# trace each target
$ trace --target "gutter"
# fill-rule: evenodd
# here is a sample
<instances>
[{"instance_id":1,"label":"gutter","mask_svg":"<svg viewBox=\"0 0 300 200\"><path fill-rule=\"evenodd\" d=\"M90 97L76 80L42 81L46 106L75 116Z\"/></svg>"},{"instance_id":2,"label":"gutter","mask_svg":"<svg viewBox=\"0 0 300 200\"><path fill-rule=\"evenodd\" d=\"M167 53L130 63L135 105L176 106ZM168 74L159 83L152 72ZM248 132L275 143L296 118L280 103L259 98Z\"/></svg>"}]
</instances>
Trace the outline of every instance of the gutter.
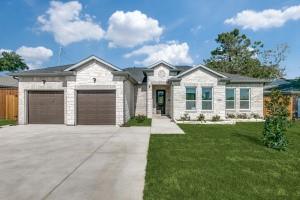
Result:
<instances>
[{"instance_id":1,"label":"gutter","mask_svg":"<svg viewBox=\"0 0 300 200\"><path fill-rule=\"evenodd\" d=\"M10 76L17 77L25 77L42 76L48 77L59 76L72 76L76 75L76 72L72 71L66 71L62 72L48 73L15 73L9 74Z\"/></svg>"}]
</instances>

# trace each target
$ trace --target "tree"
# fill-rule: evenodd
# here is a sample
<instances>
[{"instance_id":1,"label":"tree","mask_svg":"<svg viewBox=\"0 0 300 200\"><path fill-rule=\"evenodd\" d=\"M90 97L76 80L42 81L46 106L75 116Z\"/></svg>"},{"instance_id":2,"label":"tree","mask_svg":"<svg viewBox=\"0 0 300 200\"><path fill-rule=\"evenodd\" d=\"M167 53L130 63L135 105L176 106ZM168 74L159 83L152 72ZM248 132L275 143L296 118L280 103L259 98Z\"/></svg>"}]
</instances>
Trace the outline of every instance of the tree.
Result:
<instances>
[{"instance_id":1,"label":"tree","mask_svg":"<svg viewBox=\"0 0 300 200\"><path fill-rule=\"evenodd\" d=\"M221 72L225 72L235 74L239 74L257 78L275 78L283 76L284 69L280 65L285 58L285 54L288 48L287 44L278 46L275 50L264 50L264 44L260 41L251 42L251 40L244 34L240 34L240 32L237 28L232 31L219 34L215 41L220 45L211 52L211 57L204 61L208 67L216 70Z\"/></svg>"},{"instance_id":2,"label":"tree","mask_svg":"<svg viewBox=\"0 0 300 200\"><path fill-rule=\"evenodd\" d=\"M28 67L27 65L22 58L22 57L14 52L2 52L1 56L0 57L0 71L11 71L11 72L19 70L23 70L28 69Z\"/></svg>"},{"instance_id":3,"label":"tree","mask_svg":"<svg viewBox=\"0 0 300 200\"><path fill-rule=\"evenodd\" d=\"M263 142L267 147L279 150L286 150L288 143L287 139L285 135L288 127L290 123L288 118L289 114L288 109L289 101L289 97L287 96L282 95L282 93L278 90L273 90L270 96L270 100L266 101L266 104L267 114L264 126L263 137Z\"/></svg>"}]
</instances>

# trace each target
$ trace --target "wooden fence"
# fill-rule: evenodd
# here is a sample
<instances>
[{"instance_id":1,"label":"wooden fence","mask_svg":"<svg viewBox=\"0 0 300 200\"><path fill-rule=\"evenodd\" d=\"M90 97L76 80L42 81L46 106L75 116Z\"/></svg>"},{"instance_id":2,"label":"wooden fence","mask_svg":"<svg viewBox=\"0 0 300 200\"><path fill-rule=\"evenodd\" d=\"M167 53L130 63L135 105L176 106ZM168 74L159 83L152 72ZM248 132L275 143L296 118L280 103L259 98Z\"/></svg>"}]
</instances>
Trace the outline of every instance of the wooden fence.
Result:
<instances>
[{"instance_id":1,"label":"wooden fence","mask_svg":"<svg viewBox=\"0 0 300 200\"><path fill-rule=\"evenodd\" d=\"M0 119L17 120L18 114L18 90L14 88L0 88Z\"/></svg>"},{"instance_id":2,"label":"wooden fence","mask_svg":"<svg viewBox=\"0 0 300 200\"><path fill-rule=\"evenodd\" d=\"M289 103L288 108L289 114L290 116L288 117L292 118L295 114L296 110L296 104L295 106L296 98L296 97L291 95L287 95L289 96ZM270 97L268 96L264 96L264 116L266 116L268 111L267 112L266 106L266 102L270 100Z\"/></svg>"}]
</instances>

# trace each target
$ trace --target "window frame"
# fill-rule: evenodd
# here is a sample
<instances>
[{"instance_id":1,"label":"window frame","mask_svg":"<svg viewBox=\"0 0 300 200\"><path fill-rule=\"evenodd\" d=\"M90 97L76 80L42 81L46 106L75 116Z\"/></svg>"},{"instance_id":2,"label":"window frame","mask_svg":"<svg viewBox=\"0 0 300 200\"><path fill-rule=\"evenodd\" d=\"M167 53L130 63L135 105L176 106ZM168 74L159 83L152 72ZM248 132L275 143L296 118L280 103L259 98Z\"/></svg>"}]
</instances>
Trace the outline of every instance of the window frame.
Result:
<instances>
[{"instance_id":1,"label":"window frame","mask_svg":"<svg viewBox=\"0 0 300 200\"><path fill-rule=\"evenodd\" d=\"M239 93L240 91L239 98L239 106L240 110L248 111L251 110L251 88L247 87L241 87ZM241 90L242 90L244 89L248 89L249 92L248 97L249 99L247 100L241 100ZM249 102L249 107L247 108L241 108L241 103L242 101L245 102Z\"/></svg>"},{"instance_id":2,"label":"window frame","mask_svg":"<svg viewBox=\"0 0 300 200\"><path fill-rule=\"evenodd\" d=\"M185 111L197 111L197 87L195 86L185 86ZM195 100L187 100L187 88L191 88L195 89ZM187 102L195 102L195 109L187 109Z\"/></svg>"},{"instance_id":3,"label":"window frame","mask_svg":"<svg viewBox=\"0 0 300 200\"><path fill-rule=\"evenodd\" d=\"M214 87L212 86L202 86L201 89L201 109L204 111L213 111L214 109L214 102L213 104L214 100ZM211 100L203 100L203 89L204 89L207 88L211 89ZM203 102L211 102L211 109L203 109Z\"/></svg>"},{"instance_id":4,"label":"window frame","mask_svg":"<svg viewBox=\"0 0 300 200\"><path fill-rule=\"evenodd\" d=\"M228 110L236 110L236 88L234 87L226 87L225 90L225 109ZM227 100L227 94L226 96L227 89L232 89L234 92L234 100ZM226 107L227 103L227 101L231 101L232 102L233 101L234 103L234 107L232 108L228 108Z\"/></svg>"}]
</instances>

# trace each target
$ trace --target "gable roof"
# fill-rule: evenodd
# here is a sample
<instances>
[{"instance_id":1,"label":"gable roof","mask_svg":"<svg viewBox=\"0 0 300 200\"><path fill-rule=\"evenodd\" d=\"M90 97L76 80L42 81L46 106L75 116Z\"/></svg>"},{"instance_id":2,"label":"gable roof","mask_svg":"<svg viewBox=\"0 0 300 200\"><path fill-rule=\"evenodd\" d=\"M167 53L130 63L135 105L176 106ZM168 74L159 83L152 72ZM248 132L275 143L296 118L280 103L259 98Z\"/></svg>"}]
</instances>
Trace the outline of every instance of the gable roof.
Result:
<instances>
[{"instance_id":1,"label":"gable roof","mask_svg":"<svg viewBox=\"0 0 300 200\"><path fill-rule=\"evenodd\" d=\"M12 77L10 76L1 76L0 79L0 88L17 88L18 86L18 81Z\"/></svg>"},{"instance_id":2,"label":"gable roof","mask_svg":"<svg viewBox=\"0 0 300 200\"><path fill-rule=\"evenodd\" d=\"M172 69L176 69L176 67L169 63L163 60L161 60L157 62L153 64L152 64L146 68L151 69L161 64L163 64L171 68Z\"/></svg>"},{"instance_id":3,"label":"gable roof","mask_svg":"<svg viewBox=\"0 0 300 200\"><path fill-rule=\"evenodd\" d=\"M70 71L66 71L64 70L70 67L74 65L73 64L69 64L67 65L63 65L51 67L44 68L31 70L15 72L10 74L10 76L59 76L70 75L74 75L74 72Z\"/></svg>"},{"instance_id":4,"label":"gable roof","mask_svg":"<svg viewBox=\"0 0 300 200\"><path fill-rule=\"evenodd\" d=\"M114 70L118 71L122 71L122 70L110 63L96 56L92 55L93 56L89 56L89 57L84 59L64 70L65 71L70 71L75 69L90 61L95 60L113 69Z\"/></svg>"},{"instance_id":5,"label":"gable roof","mask_svg":"<svg viewBox=\"0 0 300 200\"><path fill-rule=\"evenodd\" d=\"M211 69L203 65L199 64L199 65L193 67L178 75L177 76L176 78L180 78L187 74L192 72L198 69L203 69L212 73L222 78L229 78L223 74L222 74Z\"/></svg>"}]
</instances>

